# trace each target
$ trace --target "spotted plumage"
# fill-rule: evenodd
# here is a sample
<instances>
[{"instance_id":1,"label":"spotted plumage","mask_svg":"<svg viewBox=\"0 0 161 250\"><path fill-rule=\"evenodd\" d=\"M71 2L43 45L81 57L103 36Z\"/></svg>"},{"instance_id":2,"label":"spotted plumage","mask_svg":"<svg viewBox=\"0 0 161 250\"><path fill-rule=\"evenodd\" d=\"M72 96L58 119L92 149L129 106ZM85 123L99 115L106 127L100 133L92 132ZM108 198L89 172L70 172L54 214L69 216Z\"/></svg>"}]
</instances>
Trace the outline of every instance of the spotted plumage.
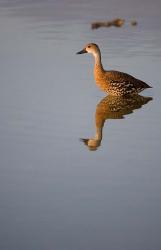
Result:
<instances>
[{"instance_id":1,"label":"spotted plumage","mask_svg":"<svg viewBox=\"0 0 161 250\"><path fill-rule=\"evenodd\" d=\"M140 108L147 103L153 99L150 97L146 97L139 95L132 95L124 97L125 96L116 96L108 95L99 102L96 107L95 116L95 133L94 137L90 138L82 138L81 141L87 146L89 150L97 150L101 143L103 136L103 129L105 122L106 121L110 119L122 119L126 117L124 116L133 113L135 109L136 110Z\"/></svg>"},{"instance_id":2,"label":"spotted plumage","mask_svg":"<svg viewBox=\"0 0 161 250\"><path fill-rule=\"evenodd\" d=\"M111 95L118 96L133 95L137 94L147 88L151 88L149 85L142 81L126 73L121 72L112 70L110 71L105 71L102 65L101 58L101 53L99 48L98 45L92 43L87 45L86 45L84 49L76 54L91 53L92 53L95 59L94 72L94 76L96 83L97 86L103 91L110 94Z\"/></svg>"}]
</instances>

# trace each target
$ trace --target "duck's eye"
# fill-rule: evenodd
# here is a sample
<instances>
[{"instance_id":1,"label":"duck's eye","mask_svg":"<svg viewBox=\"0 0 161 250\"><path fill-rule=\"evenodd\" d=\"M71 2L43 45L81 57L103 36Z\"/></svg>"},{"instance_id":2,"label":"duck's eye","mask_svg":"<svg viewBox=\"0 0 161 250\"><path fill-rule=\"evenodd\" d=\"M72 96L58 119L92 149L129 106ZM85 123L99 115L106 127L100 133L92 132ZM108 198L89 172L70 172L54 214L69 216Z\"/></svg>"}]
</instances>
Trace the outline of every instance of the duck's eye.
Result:
<instances>
[{"instance_id":1,"label":"duck's eye","mask_svg":"<svg viewBox=\"0 0 161 250\"><path fill-rule=\"evenodd\" d=\"M89 46L88 44L88 48L91 48L90 44Z\"/></svg>"}]
</instances>

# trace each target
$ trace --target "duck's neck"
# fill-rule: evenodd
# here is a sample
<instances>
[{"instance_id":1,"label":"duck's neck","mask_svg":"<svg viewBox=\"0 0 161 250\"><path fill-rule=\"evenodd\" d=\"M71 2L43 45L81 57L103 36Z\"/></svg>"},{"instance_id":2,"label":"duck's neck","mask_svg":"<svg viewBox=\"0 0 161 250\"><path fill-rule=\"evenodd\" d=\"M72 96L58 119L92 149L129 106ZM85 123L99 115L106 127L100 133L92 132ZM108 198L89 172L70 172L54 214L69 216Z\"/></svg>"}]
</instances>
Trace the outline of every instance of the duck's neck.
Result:
<instances>
[{"instance_id":1,"label":"duck's neck","mask_svg":"<svg viewBox=\"0 0 161 250\"><path fill-rule=\"evenodd\" d=\"M103 119L102 118L97 112L96 110L95 119L95 127L96 125L95 138L97 140L102 140L103 133L103 129L105 120Z\"/></svg>"},{"instance_id":2,"label":"duck's neck","mask_svg":"<svg viewBox=\"0 0 161 250\"><path fill-rule=\"evenodd\" d=\"M96 73L100 72L103 72L104 71L103 66L101 60L101 54L99 50L97 53L93 54L95 61L94 68L94 72L98 72Z\"/></svg>"},{"instance_id":3,"label":"duck's neck","mask_svg":"<svg viewBox=\"0 0 161 250\"><path fill-rule=\"evenodd\" d=\"M97 129L96 127L95 140L100 140L101 142L102 138L102 133L103 127L98 127Z\"/></svg>"}]
</instances>

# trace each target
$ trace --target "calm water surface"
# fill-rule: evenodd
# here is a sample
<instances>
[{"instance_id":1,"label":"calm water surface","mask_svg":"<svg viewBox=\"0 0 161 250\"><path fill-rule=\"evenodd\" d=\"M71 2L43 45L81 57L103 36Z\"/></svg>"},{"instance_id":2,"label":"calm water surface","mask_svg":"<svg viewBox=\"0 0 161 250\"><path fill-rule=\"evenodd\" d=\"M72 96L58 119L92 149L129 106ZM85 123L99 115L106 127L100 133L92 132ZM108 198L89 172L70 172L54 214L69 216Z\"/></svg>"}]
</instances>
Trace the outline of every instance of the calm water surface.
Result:
<instances>
[{"instance_id":1,"label":"calm water surface","mask_svg":"<svg viewBox=\"0 0 161 250\"><path fill-rule=\"evenodd\" d=\"M160 151L161 145L161 82L160 78L161 60L161 45L160 41L161 29L160 0L113 1L98 0L79 1L69 0L54 1L28 0L0 0L0 183L0 249L5 250L85 250L161 250L161 155ZM144 91L138 100L112 100L97 89L93 77L93 58L89 55L79 56L74 54L83 48L84 44L92 41L99 44L102 51L103 64L106 69L114 69L127 72L152 85L153 89ZM89 24L93 21L110 19L121 16L127 20L125 26L119 29L115 28L92 30ZM93 142L96 131L102 132L101 140ZM138 27L131 27L129 21L135 17L138 22ZM89 137L95 145L87 146ZM115 113L111 112L111 107L119 110ZM79 138L86 139L84 144Z\"/></svg>"}]
</instances>

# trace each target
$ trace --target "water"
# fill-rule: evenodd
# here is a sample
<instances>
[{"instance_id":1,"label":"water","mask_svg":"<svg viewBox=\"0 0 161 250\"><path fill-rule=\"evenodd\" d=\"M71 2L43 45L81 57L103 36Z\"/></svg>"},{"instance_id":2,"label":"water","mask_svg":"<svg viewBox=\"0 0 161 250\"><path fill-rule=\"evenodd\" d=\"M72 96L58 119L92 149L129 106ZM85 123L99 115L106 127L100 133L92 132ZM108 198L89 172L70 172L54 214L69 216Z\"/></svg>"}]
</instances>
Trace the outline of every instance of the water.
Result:
<instances>
[{"instance_id":1,"label":"water","mask_svg":"<svg viewBox=\"0 0 161 250\"><path fill-rule=\"evenodd\" d=\"M161 174L160 161L161 135L160 131L161 123L161 94L160 73L161 63L160 24L161 20L160 13L161 4L159 0L123 1L88 1L79 1L69 0L60 1L0 0L0 164L0 249L5 250L29 250L48 250L52 249L61 250L97 249L102 250L110 249L117 250L161 250L160 232L161 228ZM84 44L92 41L99 44L102 52L103 64L106 69L114 69L130 73L150 84L154 87L141 93L145 98L133 103L129 102L129 109L124 108L114 116L110 111L110 101L95 85L93 77L93 60L90 55L79 56L75 53L83 48ZM90 25L92 21L111 19L116 17L124 17L127 21L125 26L119 29L115 28L91 30ZM102 139L95 148L85 145L79 138L94 138L96 129L103 129ZM129 21L134 18L138 21L138 27L131 27ZM116 100L115 105L117 109L120 100Z\"/></svg>"}]
</instances>

